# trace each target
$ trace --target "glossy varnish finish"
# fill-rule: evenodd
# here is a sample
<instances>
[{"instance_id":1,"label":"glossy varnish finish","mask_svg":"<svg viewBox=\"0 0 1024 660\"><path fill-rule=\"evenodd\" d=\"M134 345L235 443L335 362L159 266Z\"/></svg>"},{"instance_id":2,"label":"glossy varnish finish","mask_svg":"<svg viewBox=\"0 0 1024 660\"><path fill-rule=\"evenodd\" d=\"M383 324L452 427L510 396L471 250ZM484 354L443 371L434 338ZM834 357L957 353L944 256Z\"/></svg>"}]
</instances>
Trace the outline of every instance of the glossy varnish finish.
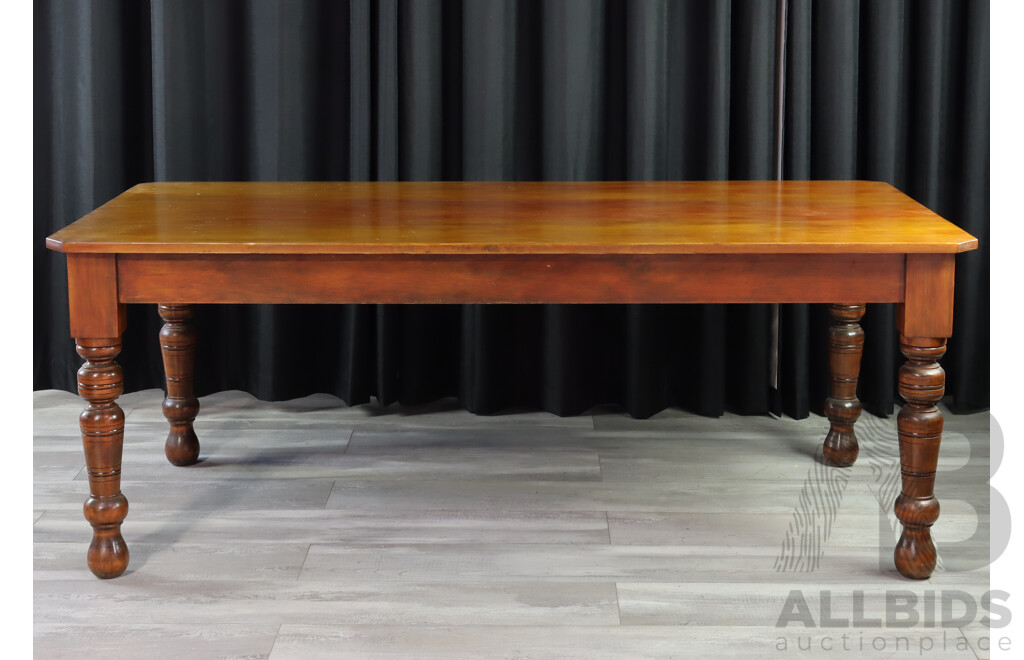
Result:
<instances>
[{"instance_id":1,"label":"glossy varnish finish","mask_svg":"<svg viewBox=\"0 0 1024 660\"><path fill-rule=\"evenodd\" d=\"M826 409L832 427L825 442L825 461L840 467L854 463L858 450L854 426L860 411L856 388L864 335L858 323L868 302L897 302L902 349L909 362L900 371L900 392L907 404L897 419L904 488L894 508L905 529L894 556L897 569L907 577L927 578L937 562L929 530L939 514L933 488L943 418L934 405L943 392L944 375L937 362L952 331L955 253L975 248L978 241L886 184L867 182L749 182L461 183L168 183L139 185L47 239L48 247L68 253L70 328L86 363L79 373L79 389L88 406L80 421L92 494L84 510L95 531L87 562L97 576L114 578L126 569L129 553L119 530L128 505L118 486L124 417L114 400L121 391L121 372L116 363L128 303L156 303L166 324L159 335L169 389L163 408L171 427L165 451L172 464L189 465L199 458L199 444L192 426L199 407L191 389L196 338L191 322L194 303L664 303L833 302L829 349L833 383Z\"/></svg>"},{"instance_id":2,"label":"glossy varnish finish","mask_svg":"<svg viewBox=\"0 0 1024 660\"><path fill-rule=\"evenodd\" d=\"M84 515L93 528L93 538L87 554L87 564L94 574L102 578L118 577L127 568L129 557L128 549L121 532L121 525L128 512L128 502L120 490L120 484L124 421L124 412L115 401L123 390L123 377L121 368L114 360L121 351L120 338L98 339L78 338L76 349L85 362L78 372L78 392L88 405L80 416L80 426L91 494L84 504Z\"/></svg>"},{"instance_id":3,"label":"glossy varnish finish","mask_svg":"<svg viewBox=\"0 0 1024 660\"><path fill-rule=\"evenodd\" d=\"M898 416L899 449L901 462L902 490L895 503L895 514L903 525L903 531L894 553L895 564L901 573L908 577L922 579L930 576L936 565L936 550L930 534L931 527L938 518L940 507L934 495L934 483L943 426L943 416L936 406L944 394L945 373L937 362L946 352L944 339L901 337L901 351L908 361L899 371L899 392L906 402Z\"/></svg>"},{"instance_id":4,"label":"glossy varnish finish","mask_svg":"<svg viewBox=\"0 0 1024 660\"><path fill-rule=\"evenodd\" d=\"M859 299L871 302L899 302L903 300L904 256L887 254L829 255L271 255L126 255L119 258L118 273L121 302L155 302L176 298L195 303L675 303L829 302L838 299ZM858 272L858 278L847 277L845 272Z\"/></svg>"},{"instance_id":5,"label":"glossy varnish finish","mask_svg":"<svg viewBox=\"0 0 1024 660\"><path fill-rule=\"evenodd\" d=\"M855 423L863 409L857 395L857 386L861 359L864 343L864 333L859 323L865 312L864 304L832 304L831 309L832 325L829 332L830 365L831 379L831 396L826 400L825 413L830 422L830 428L823 446L824 456L830 466L844 467L853 465L859 453L859 447L854 429Z\"/></svg>"},{"instance_id":6,"label":"glossy varnish finish","mask_svg":"<svg viewBox=\"0 0 1024 660\"><path fill-rule=\"evenodd\" d=\"M158 305L159 314L165 323L159 334L160 343L166 379L167 395L162 405L163 412L169 423L170 429L165 445L165 455L172 464L182 466L194 464L199 456L199 442L193 427L193 423L199 411L199 403L193 392L194 361L196 334L192 324L195 309L190 305Z\"/></svg>"},{"instance_id":7,"label":"glossy varnish finish","mask_svg":"<svg viewBox=\"0 0 1024 660\"><path fill-rule=\"evenodd\" d=\"M718 182L607 182L197 183L148 183L133 188L48 239L49 247L66 252L133 253L435 254L516 253L532 254L729 253L954 253L974 248L977 240L885 183L856 181Z\"/></svg>"}]
</instances>

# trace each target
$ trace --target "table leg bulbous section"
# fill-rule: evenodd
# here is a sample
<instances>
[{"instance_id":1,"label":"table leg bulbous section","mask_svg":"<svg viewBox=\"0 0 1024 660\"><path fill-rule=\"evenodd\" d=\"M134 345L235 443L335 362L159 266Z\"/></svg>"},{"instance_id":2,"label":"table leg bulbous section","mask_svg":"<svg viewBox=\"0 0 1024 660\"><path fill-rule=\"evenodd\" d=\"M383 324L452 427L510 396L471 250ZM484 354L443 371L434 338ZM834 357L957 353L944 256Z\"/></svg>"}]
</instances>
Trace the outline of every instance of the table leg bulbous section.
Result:
<instances>
[{"instance_id":1,"label":"table leg bulbous section","mask_svg":"<svg viewBox=\"0 0 1024 660\"><path fill-rule=\"evenodd\" d=\"M939 517L940 507L934 495L934 483L943 426L943 417L936 404L944 395L945 374L938 361L945 353L945 338L912 338L901 336L901 350L907 361L899 371L899 393L906 402L897 417L902 484L902 491L895 503L895 513L903 526L903 532L895 550L895 564L900 573L908 578L923 579L929 577L936 566L936 550L931 537L931 527Z\"/></svg>"},{"instance_id":2,"label":"table leg bulbous section","mask_svg":"<svg viewBox=\"0 0 1024 660\"><path fill-rule=\"evenodd\" d=\"M80 416L80 426L91 494L84 504L84 515L93 528L93 537L87 555L88 566L95 575L102 578L115 578L126 570L129 560L129 551L121 533L121 525L128 512L128 502L120 490L121 465L124 424L124 413L115 401L123 390L123 378L121 368L114 360L121 350L121 338L93 339L80 338L76 340L77 353L86 361L78 372L78 392L89 404Z\"/></svg>"},{"instance_id":3,"label":"table leg bulbous section","mask_svg":"<svg viewBox=\"0 0 1024 660\"><path fill-rule=\"evenodd\" d=\"M857 396L857 386L864 343L864 333L859 323L865 312L865 304L832 304L830 311L833 323L829 331L829 344L831 380L831 395L825 403L825 413L830 422L830 428L823 445L825 462L829 465L839 467L853 466L858 456L859 447L854 428L863 408Z\"/></svg>"},{"instance_id":4,"label":"table leg bulbous section","mask_svg":"<svg viewBox=\"0 0 1024 660\"><path fill-rule=\"evenodd\" d=\"M171 427L165 444L165 455L172 464L179 466L188 466L197 462L200 449L199 442L193 427L193 423L199 411L200 405L194 394L193 388L196 335L192 322L194 310L192 305L160 305L157 310L165 323L159 334L161 350L165 372L167 394L162 405L162 410Z\"/></svg>"}]
</instances>

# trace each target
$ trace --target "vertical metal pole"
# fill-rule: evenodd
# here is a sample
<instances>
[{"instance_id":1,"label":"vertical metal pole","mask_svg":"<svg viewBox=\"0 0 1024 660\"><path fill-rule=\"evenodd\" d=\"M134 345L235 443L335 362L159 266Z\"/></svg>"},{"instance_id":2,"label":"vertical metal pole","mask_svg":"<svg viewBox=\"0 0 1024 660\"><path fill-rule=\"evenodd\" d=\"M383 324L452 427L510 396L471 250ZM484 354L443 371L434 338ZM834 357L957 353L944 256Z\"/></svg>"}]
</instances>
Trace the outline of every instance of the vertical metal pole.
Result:
<instances>
[{"instance_id":1,"label":"vertical metal pole","mask_svg":"<svg viewBox=\"0 0 1024 660\"><path fill-rule=\"evenodd\" d=\"M775 178L780 182L783 178L783 140L784 134L785 100L786 51L787 41L787 18L788 4L787 0L777 0L776 62L776 83L775 106L774 110L775 126L775 151Z\"/></svg>"},{"instance_id":2,"label":"vertical metal pole","mask_svg":"<svg viewBox=\"0 0 1024 660\"><path fill-rule=\"evenodd\" d=\"M775 138L774 143L775 179L779 181L783 180L783 146L785 111L785 85L787 29L786 29L788 5L787 0L777 0L775 73L776 77L774 113ZM778 400L779 374L779 352L780 348L779 317L780 309L778 303L773 303L771 311L771 325L770 386L774 391L769 407L774 409ZM781 416L781 405L774 412Z\"/></svg>"}]
</instances>

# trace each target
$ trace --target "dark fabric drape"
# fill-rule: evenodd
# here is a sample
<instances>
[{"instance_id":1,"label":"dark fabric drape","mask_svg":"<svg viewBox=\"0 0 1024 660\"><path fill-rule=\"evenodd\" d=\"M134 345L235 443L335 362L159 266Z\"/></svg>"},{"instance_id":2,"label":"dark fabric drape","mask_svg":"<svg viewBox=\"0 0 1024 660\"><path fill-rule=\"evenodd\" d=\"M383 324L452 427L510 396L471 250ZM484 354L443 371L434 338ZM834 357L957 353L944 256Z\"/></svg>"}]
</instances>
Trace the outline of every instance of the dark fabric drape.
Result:
<instances>
[{"instance_id":1,"label":"dark fabric drape","mask_svg":"<svg viewBox=\"0 0 1024 660\"><path fill-rule=\"evenodd\" d=\"M888 182L980 239L980 249L957 257L954 334L942 363L947 372L947 391L955 410L976 410L989 406L989 119L988 2L865 0L858 2L789 1L784 162L785 179L868 179ZM807 305L783 305L782 378L793 386L782 390L786 412L799 416L827 396L826 309ZM891 412L895 399L895 373L904 358L899 354L894 305L870 304L862 323L866 337L859 392L867 410L877 413Z\"/></svg>"},{"instance_id":2,"label":"dark fabric drape","mask_svg":"<svg viewBox=\"0 0 1024 660\"><path fill-rule=\"evenodd\" d=\"M42 239L140 180L470 180L773 179L776 5L762 0L697 2L598 0L277 0L174 1L50 0L35 3L34 388L74 389L79 360L67 335L66 261L44 249ZM414 404L453 394L475 413L527 406L572 415L599 403L616 402L640 418L672 405L708 415L766 412L769 407L770 309L767 305L619 306L200 306L197 393L239 388L267 400L324 391L355 405L371 398ZM988 45L987 2L789 2L784 159L786 178L863 178L888 180L981 239L983 248L958 260L956 337L945 360L951 392L962 409L988 406L988 344ZM824 340L827 314L820 306L785 305L781 311L780 393L784 411L799 418L822 406L827 380ZM865 319L864 394L870 411L892 410L896 366L893 309L874 304ZM149 306L130 306L122 356L127 391L162 386L157 313Z\"/></svg>"}]
</instances>

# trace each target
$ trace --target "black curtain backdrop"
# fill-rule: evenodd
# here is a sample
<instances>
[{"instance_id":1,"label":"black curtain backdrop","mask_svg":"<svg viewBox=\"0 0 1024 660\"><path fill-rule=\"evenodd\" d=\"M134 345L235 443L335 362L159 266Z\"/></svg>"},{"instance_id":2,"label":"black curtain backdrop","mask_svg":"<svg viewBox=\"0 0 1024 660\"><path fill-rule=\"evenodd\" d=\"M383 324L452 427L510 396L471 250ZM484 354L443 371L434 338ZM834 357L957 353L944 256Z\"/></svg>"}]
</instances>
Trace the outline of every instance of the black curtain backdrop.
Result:
<instances>
[{"instance_id":1,"label":"black curtain backdrop","mask_svg":"<svg viewBox=\"0 0 1024 660\"><path fill-rule=\"evenodd\" d=\"M776 3L766 0L729 1L515 0L167 0L44 0L35 2L34 43L34 387L73 390L80 361L68 333L65 258L44 249L43 238L138 182L153 180L478 180L774 179ZM271 401L330 391L352 405L370 400L416 404L451 395L478 414L519 406L575 415L599 403L617 403L639 418L673 405L707 415L769 411L770 306L295 306L199 306L197 394L237 388ZM785 86L784 177L794 179L871 179L887 181L981 239L981 250L958 257L955 332L944 364L955 409L988 407L989 3L943 0L789 0ZM779 397L784 412L798 418L820 409L827 392L826 307L784 304L781 308ZM868 305L861 385L865 408L880 415L892 411L899 356L892 305ZM156 309L132 305L121 358L127 391L163 386Z\"/></svg>"}]
</instances>

